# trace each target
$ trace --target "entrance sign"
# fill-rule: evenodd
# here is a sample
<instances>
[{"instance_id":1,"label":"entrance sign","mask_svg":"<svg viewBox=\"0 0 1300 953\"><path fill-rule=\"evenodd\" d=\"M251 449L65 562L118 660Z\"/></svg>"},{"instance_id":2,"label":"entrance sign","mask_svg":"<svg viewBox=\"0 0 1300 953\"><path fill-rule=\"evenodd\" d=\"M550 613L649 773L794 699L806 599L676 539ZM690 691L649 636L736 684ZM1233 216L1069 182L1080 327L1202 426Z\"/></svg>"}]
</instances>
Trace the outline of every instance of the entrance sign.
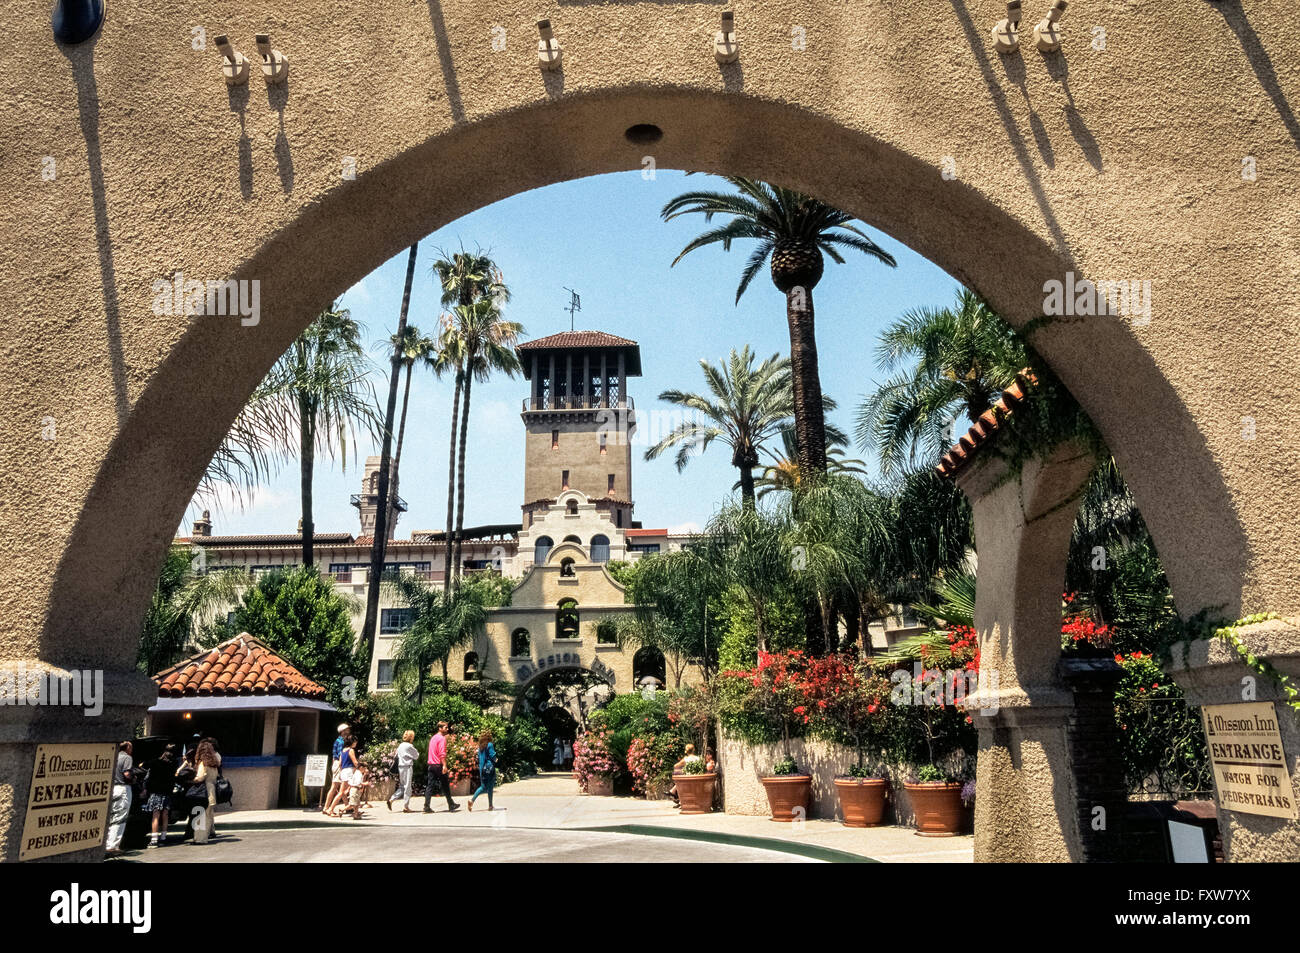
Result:
<instances>
[{"instance_id":1,"label":"entrance sign","mask_svg":"<svg viewBox=\"0 0 1300 953\"><path fill-rule=\"evenodd\" d=\"M1219 806L1230 811L1293 819L1300 817L1279 729L1275 706L1272 702L1202 706L1203 724L1212 764Z\"/></svg>"},{"instance_id":2,"label":"entrance sign","mask_svg":"<svg viewBox=\"0 0 1300 953\"><path fill-rule=\"evenodd\" d=\"M307 755L303 787L323 787L326 781L329 759L328 755Z\"/></svg>"},{"instance_id":3,"label":"entrance sign","mask_svg":"<svg viewBox=\"0 0 1300 953\"><path fill-rule=\"evenodd\" d=\"M77 851L99 846L104 840L117 746L111 742L96 744L44 744L37 747L19 854L20 861Z\"/></svg>"}]
</instances>

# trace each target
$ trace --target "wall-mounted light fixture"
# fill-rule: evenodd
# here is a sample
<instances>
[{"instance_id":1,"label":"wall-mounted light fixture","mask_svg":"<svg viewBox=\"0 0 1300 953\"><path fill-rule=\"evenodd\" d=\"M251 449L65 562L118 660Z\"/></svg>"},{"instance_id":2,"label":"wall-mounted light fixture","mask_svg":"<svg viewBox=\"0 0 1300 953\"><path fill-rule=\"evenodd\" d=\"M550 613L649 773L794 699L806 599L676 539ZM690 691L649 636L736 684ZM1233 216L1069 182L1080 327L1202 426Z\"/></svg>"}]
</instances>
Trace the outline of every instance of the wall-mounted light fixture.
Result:
<instances>
[{"instance_id":1,"label":"wall-mounted light fixture","mask_svg":"<svg viewBox=\"0 0 1300 953\"><path fill-rule=\"evenodd\" d=\"M1061 44L1061 33L1056 25L1063 16L1068 5L1067 0L1056 0L1046 17L1035 26L1034 33L1037 49L1042 52L1048 53L1059 51Z\"/></svg>"},{"instance_id":2,"label":"wall-mounted light fixture","mask_svg":"<svg viewBox=\"0 0 1300 953\"><path fill-rule=\"evenodd\" d=\"M1003 55L1008 55L1017 51L1019 43L1018 33L1022 15L1021 0L1010 0L1007 4L1007 16L995 24L992 34L996 51Z\"/></svg>"},{"instance_id":3,"label":"wall-mounted light fixture","mask_svg":"<svg viewBox=\"0 0 1300 953\"><path fill-rule=\"evenodd\" d=\"M287 77L289 62L286 56L279 51L271 48L269 34L256 34L256 43L261 59L261 66L264 77L268 84L276 84L283 83Z\"/></svg>"},{"instance_id":4,"label":"wall-mounted light fixture","mask_svg":"<svg viewBox=\"0 0 1300 953\"><path fill-rule=\"evenodd\" d=\"M52 13L52 26L55 38L62 43L70 45L81 43L93 37L103 23L106 13L104 0L57 0Z\"/></svg>"},{"instance_id":5,"label":"wall-mounted light fixture","mask_svg":"<svg viewBox=\"0 0 1300 953\"><path fill-rule=\"evenodd\" d=\"M216 36L214 41L222 55L222 70L226 83L231 86L241 85L247 82L249 74L249 64L247 59L231 46L227 35Z\"/></svg>"},{"instance_id":6,"label":"wall-mounted light fixture","mask_svg":"<svg viewBox=\"0 0 1300 953\"><path fill-rule=\"evenodd\" d=\"M737 62L739 51L735 30L734 13L730 11L721 12L721 29L715 34L714 43L716 60L721 64L727 64Z\"/></svg>"},{"instance_id":7,"label":"wall-mounted light fixture","mask_svg":"<svg viewBox=\"0 0 1300 953\"><path fill-rule=\"evenodd\" d=\"M538 44L538 57L540 65L543 69L552 70L560 68L563 54L559 41L555 39L549 18L537 22L540 38Z\"/></svg>"}]
</instances>

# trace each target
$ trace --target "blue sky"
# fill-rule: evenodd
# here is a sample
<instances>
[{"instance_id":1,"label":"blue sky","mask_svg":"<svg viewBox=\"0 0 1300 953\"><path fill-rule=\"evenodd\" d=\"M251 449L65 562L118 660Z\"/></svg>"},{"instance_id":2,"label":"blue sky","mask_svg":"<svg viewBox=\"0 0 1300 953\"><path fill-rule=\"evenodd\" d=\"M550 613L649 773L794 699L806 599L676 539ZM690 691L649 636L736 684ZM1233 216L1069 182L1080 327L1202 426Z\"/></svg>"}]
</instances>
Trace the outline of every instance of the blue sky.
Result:
<instances>
[{"instance_id":1,"label":"blue sky","mask_svg":"<svg viewBox=\"0 0 1300 953\"><path fill-rule=\"evenodd\" d=\"M784 300L763 270L736 306L735 289L752 243L737 243L728 254L719 245L697 250L670 269L673 258L704 226L702 216L689 216L664 224L658 212L669 199L688 189L727 187L720 179L660 170L652 181L636 171L587 178L523 193L476 211L431 234L420 243L409 321L432 333L439 317L438 292L429 269L438 251L483 245L500 265L513 297L506 315L524 325L527 337L540 337L569 329L567 286L580 292L583 310L575 316L575 328L607 331L640 342L644 376L627 384L639 411L668 409L656 396L667 388L702 390L700 359L716 362L747 343L761 356L789 352ZM822 388L840 404L832 419L851 434L855 408L880 377L874 357L880 329L910 307L949 305L959 284L941 269L888 236L868 227L865 231L899 261L895 270L853 251L841 267L827 260L826 274L814 293ZM518 411L528 383L503 377L474 387L467 469L466 525L519 521L523 490L523 429ZM410 507L397 528L399 538L416 529L440 529L445 519L451 383L417 367L413 381L401 475L401 494ZM718 444L678 473L669 454L653 462L642 459L645 446L635 447L633 485L637 518L647 527L691 528L703 525L737 479L726 448ZM214 534L293 533L300 515L297 468L291 463L241 504L225 500L213 510ZM369 345L394 333L400 306L407 254L405 250L373 271L343 296L344 304L365 327ZM357 461L318 461L314 479L317 532L358 532L357 514L348 497L359 490L362 457L379 449L363 439ZM374 350L376 391L386 395L387 362ZM851 456L868 457L856 446Z\"/></svg>"}]
</instances>

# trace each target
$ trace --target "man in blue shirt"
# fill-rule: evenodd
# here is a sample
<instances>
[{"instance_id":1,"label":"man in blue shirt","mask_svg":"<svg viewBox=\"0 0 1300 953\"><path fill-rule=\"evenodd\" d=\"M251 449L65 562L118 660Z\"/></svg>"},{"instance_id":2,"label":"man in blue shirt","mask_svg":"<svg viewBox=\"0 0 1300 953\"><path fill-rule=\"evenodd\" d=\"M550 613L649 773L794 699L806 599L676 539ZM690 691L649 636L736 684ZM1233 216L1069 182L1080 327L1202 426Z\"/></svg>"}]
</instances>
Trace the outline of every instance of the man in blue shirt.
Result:
<instances>
[{"instance_id":1,"label":"man in blue shirt","mask_svg":"<svg viewBox=\"0 0 1300 953\"><path fill-rule=\"evenodd\" d=\"M345 723L338 725L338 735L333 743L331 775L332 783L322 808L322 813L329 813L332 809L335 802L341 798L342 788L339 776L343 751L351 735L349 726Z\"/></svg>"}]
</instances>

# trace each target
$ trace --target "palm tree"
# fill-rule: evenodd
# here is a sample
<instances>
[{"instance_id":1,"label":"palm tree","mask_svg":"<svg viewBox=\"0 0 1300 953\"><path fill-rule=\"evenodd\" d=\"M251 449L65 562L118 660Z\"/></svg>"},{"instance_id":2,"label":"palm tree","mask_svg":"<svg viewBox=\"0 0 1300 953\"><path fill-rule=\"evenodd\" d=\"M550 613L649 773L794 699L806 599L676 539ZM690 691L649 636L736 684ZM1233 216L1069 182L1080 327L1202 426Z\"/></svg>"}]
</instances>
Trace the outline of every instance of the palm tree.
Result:
<instances>
[{"instance_id":1,"label":"palm tree","mask_svg":"<svg viewBox=\"0 0 1300 953\"><path fill-rule=\"evenodd\" d=\"M369 379L370 366L361 343L361 326L337 303L319 314L289 347L270 372L253 399L261 415L274 417L280 430L297 429L302 513L302 554L304 567L314 565L313 474L316 453L323 452L333 457L337 450L345 469L350 437L355 456L355 430L358 423L373 434L379 424L373 388Z\"/></svg>"},{"instance_id":2,"label":"palm tree","mask_svg":"<svg viewBox=\"0 0 1300 953\"><path fill-rule=\"evenodd\" d=\"M482 299L490 299L500 306L509 302L510 294L499 269L483 249L477 248L472 254L462 250L451 255L439 249L439 257L432 266L432 272L441 289L440 303L446 308L467 307ZM455 390L451 417L444 566L444 585L451 585L454 514L456 498L457 455L460 402L464 384L465 353L462 339L450 315L444 315L435 363L435 372L440 376L449 373L454 375Z\"/></svg>"},{"instance_id":3,"label":"palm tree","mask_svg":"<svg viewBox=\"0 0 1300 953\"><path fill-rule=\"evenodd\" d=\"M701 544L703 558L721 575L727 585L739 592L754 613L758 651L767 652L771 612L793 585L799 555L789 546L789 527L784 515L749 506L732 504L722 507L709 521Z\"/></svg>"},{"instance_id":4,"label":"palm tree","mask_svg":"<svg viewBox=\"0 0 1300 953\"><path fill-rule=\"evenodd\" d=\"M487 610L476 590L437 588L410 573L385 573L384 584L401 606L414 610L412 622L395 646L395 660L416 665L418 673L416 701L422 704L425 676L434 661L441 662L444 692L449 687L448 660L451 651L471 645L486 622Z\"/></svg>"},{"instance_id":5,"label":"palm tree","mask_svg":"<svg viewBox=\"0 0 1300 953\"><path fill-rule=\"evenodd\" d=\"M486 382L496 370L512 377L522 369L514 348L524 329L519 322L505 321L495 298L480 298L471 305L457 305L453 311L454 317L448 326L459 340L457 347L462 359L463 392L457 464L457 504L452 571L459 578L460 572L463 521L464 517L466 458L473 381Z\"/></svg>"},{"instance_id":6,"label":"palm tree","mask_svg":"<svg viewBox=\"0 0 1300 953\"><path fill-rule=\"evenodd\" d=\"M856 249L893 268L896 260L851 223L851 216L803 193L740 177L726 177L739 194L710 191L687 192L671 200L660 213L665 221L690 213L702 213L707 223L716 215L730 216L728 223L711 229L693 239L674 260L674 265L694 249L718 242L728 252L735 239L753 239L758 242L743 270L736 297L737 303L764 262L770 258L770 273L776 288L786 295L794 404L800 462L807 474L825 472L824 411L819 377L812 292L824 273L823 252L839 265L844 262L836 246Z\"/></svg>"},{"instance_id":7,"label":"palm tree","mask_svg":"<svg viewBox=\"0 0 1300 953\"><path fill-rule=\"evenodd\" d=\"M419 362L430 368L436 368L437 343L422 334L416 326L407 324L402 340L395 333L387 344L401 355L401 360L405 370L405 379L396 447L393 457L392 480L389 496L389 508L395 506L398 494L398 486L412 372L414 365Z\"/></svg>"},{"instance_id":8,"label":"palm tree","mask_svg":"<svg viewBox=\"0 0 1300 953\"><path fill-rule=\"evenodd\" d=\"M855 435L862 446L872 445L878 454L882 473L890 477L911 466L935 463L961 433L952 431L963 415L972 421L990 408L1002 392L1031 361L1031 355L1014 330L973 291L961 289L952 307L911 309L884 331L878 349L878 366L895 374L860 406Z\"/></svg>"},{"instance_id":9,"label":"palm tree","mask_svg":"<svg viewBox=\"0 0 1300 953\"><path fill-rule=\"evenodd\" d=\"M793 427L783 426L780 432L783 453L779 454L766 447L762 449L772 461L753 484L760 500L774 491L789 492L804 485L797 457L797 438ZM845 448L848 438L845 433L832 425L826 424L826 444L827 476L867 474L865 461L847 458Z\"/></svg>"},{"instance_id":10,"label":"palm tree","mask_svg":"<svg viewBox=\"0 0 1300 953\"><path fill-rule=\"evenodd\" d=\"M196 566L191 553L180 547L170 550L164 562L151 603L144 618L136 666L147 674L154 674L179 661L206 625L226 619L219 610L238 604L241 592L248 586L248 575L242 571L231 569L207 572Z\"/></svg>"},{"instance_id":11,"label":"palm tree","mask_svg":"<svg viewBox=\"0 0 1300 953\"><path fill-rule=\"evenodd\" d=\"M679 473L686 465L694 451L704 452L715 439L732 449L732 465L739 469L742 498L747 506L753 506L755 497L753 471L759 462L759 451L793 416L794 404L789 361L774 354L755 367L755 358L747 344L740 352L732 350L728 360L715 367L704 360L700 361L709 393L704 395L676 390L663 391L658 399L689 409L700 416L678 425L645 453L645 459L653 460L672 447L677 447L675 463Z\"/></svg>"},{"instance_id":12,"label":"palm tree","mask_svg":"<svg viewBox=\"0 0 1300 953\"><path fill-rule=\"evenodd\" d=\"M406 340L407 318L418 249L417 242L410 246L397 330L393 338L394 347L390 362L389 387L382 429L380 464L378 476L376 516L371 544L371 556L362 639L371 658L374 654L379 595L379 581L383 568L388 534L391 454L392 450L392 434L395 414L398 379L403 359L401 348Z\"/></svg>"}]
</instances>

